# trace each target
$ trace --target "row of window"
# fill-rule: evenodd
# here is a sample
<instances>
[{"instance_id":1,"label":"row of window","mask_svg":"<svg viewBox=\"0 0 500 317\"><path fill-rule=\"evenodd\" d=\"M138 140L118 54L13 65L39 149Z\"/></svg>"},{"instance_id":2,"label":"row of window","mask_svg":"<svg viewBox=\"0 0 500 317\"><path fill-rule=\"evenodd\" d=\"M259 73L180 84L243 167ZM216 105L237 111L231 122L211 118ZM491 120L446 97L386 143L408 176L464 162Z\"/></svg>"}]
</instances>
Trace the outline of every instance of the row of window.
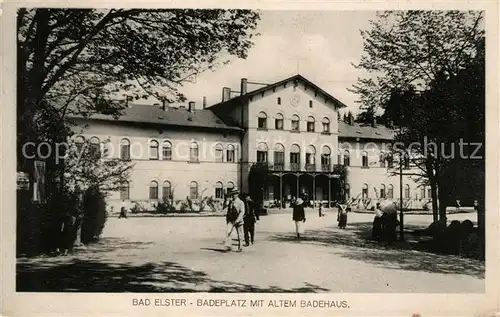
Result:
<instances>
[{"instance_id":1,"label":"row of window","mask_svg":"<svg viewBox=\"0 0 500 317\"><path fill-rule=\"evenodd\" d=\"M151 181L149 185L149 199L155 200L162 199L173 199L172 184L168 181L164 182L161 188L161 196L159 195L160 191L159 185L157 181ZM226 192L232 190L235 186L233 182L227 182L225 191L224 188L223 183L219 181L215 184L215 188L214 197L217 199L223 199ZM189 186L190 189L189 194L189 199L199 199L199 186L196 181L192 181ZM128 182L122 185L120 192L120 200L126 200L130 199L130 187Z\"/></svg>"},{"instance_id":2,"label":"row of window","mask_svg":"<svg viewBox=\"0 0 500 317\"><path fill-rule=\"evenodd\" d=\"M260 112L258 116L258 129L268 129L268 115L264 112ZM277 113L275 118L275 122L274 129L279 130L284 130L284 117L282 113ZM300 131L300 117L297 115L293 115L291 119L291 131ZM306 129L307 132L315 132L316 122L314 116L310 116L307 118ZM325 116L322 120L322 133L330 133L330 119Z\"/></svg>"},{"instance_id":3,"label":"row of window","mask_svg":"<svg viewBox=\"0 0 500 317\"><path fill-rule=\"evenodd\" d=\"M168 141L164 141L161 146L161 151L159 142L155 140L151 140L149 143L149 160L159 160L161 155L161 160L172 160L172 143ZM224 158L224 148L222 144L218 143L215 147L214 151L216 162L224 162L224 160L229 163L236 162L236 153L235 146L231 144L227 145ZM122 139L120 142L120 158L124 160L131 160L131 142L127 139ZM100 142L99 138L94 136L89 139L89 150L92 156L99 158L101 157ZM199 146L197 142L191 142L189 160L193 162L199 162ZM77 147L80 149L85 141L83 137L79 136L76 140Z\"/></svg>"},{"instance_id":4,"label":"row of window","mask_svg":"<svg viewBox=\"0 0 500 317\"><path fill-rule=\"evenodd\" d=\"M262 163L268 163L268 153L269 151L266 143L260 142L262 143L257 144L257 162ZM273 148L274 156L274 164L284 164L285 150L284 146L278 142ZM300 146L294 143L290 148L290 164L300 164ZM322 147L321 158L321 165L331 165L331 149L326 145ZM309 145L306 150L306 164L316 164L316 150L313 145ZM346 166L350 166L350 154L348 150L346 150L342 153L338 150L338 163ZM386 163L389 168L393 168L393 160L380 157L380 167L386 167ZM362 167L369 167L370 163L369 161L368 152L364 151L362 153ZM407 155L405 158L403 167L406 169L410 167L410 161Z\"/></svg>"},{"instance_id":5,"label":"row of window","mask_svg":"<svg viewBox=\"0 0 500 317\"><path fill-rule=\"evenodd\" d=\"M379 198L390 199L394 198L394 187L391 183L387 187L383 184L381 184L378 194ZM420 186L420 198L431 198L431 187ZM404 186L404 199L411 199L411 194L410 185L406 184ZM365 183L362 188L362 198L369 198L369 186ZM346 183L345 189L347 197L350 197L350 186Z\"/></svg>"}]
</instances>

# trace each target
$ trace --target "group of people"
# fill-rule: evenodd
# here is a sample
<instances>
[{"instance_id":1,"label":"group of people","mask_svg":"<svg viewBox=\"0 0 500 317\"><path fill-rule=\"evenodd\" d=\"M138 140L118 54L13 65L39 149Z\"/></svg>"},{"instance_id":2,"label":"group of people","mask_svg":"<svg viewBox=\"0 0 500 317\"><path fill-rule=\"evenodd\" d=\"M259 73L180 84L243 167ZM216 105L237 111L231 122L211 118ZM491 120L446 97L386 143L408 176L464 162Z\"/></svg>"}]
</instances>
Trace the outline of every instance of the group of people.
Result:
<instances>
[{"instance_id":1,"label":"group of people","mask_svg":"<svg viewBox=\"0 0 500 317\"><path fill-rule=\"evenodd\" d=\"M381 206L380 202L376 204L375 213L372 230L372 239L379 241L386 240L390 244L396 240L396 232L398 220L397 219L397 208L394 204L390 203L385 206Z\"/></svg>"},{"instance_id":2,"label":"group of people","mask_svg":"<svg viewBox=\"0 0 500 317\"><path fill-rule=\"evenodd\" d=\"M226 234L224 243L227 251L231 249L231 237L233 230L236 230L237 235L238 247L237 252L242 252L242 237L244 237L245 244L243 245L247 247L254 244L255 230L255 224L259 219L259 212L256 208L256 206L248 194L240 194L238 190L233 190L228 193L229 198L227 206L226 223Z\"/></svg>"}]
</instances>

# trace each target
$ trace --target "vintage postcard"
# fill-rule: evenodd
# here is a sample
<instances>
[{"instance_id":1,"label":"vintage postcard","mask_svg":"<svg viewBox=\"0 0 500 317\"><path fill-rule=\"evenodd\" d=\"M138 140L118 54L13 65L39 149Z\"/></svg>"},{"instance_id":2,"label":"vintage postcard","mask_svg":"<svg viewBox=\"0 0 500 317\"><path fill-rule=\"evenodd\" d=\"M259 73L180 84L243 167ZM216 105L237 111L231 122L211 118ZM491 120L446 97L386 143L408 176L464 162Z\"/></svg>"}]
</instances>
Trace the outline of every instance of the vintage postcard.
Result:
<instances>
[{"instance_id":1,"label":"vintage postcard","mask_svg":"<svg viewBox=\"0 0 500 317\"><path fill-rule=\"evenodd\" d=\"M165 316L169 315L218 316L497 316L499 309L498 95L498 1L395 1L321 2L273 1L109 2L6 1L2 7L2 165L1 233L2 249L2 316Z\"/></svg>"}]
</instances>

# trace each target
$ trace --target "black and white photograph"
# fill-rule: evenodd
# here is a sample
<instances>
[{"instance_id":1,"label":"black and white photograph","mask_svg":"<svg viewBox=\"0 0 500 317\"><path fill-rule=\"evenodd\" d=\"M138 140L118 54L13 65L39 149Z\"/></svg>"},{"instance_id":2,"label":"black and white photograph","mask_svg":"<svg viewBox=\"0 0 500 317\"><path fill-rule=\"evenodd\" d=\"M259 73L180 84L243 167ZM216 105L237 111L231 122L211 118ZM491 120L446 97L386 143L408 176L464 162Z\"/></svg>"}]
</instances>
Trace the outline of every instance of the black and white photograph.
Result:
<instances>
[{"instance_id":1,"label":"black and white photograph","mask_svg":"<svg viewBox=\"0 0 500 317\"><path fill-rule=\"evenodd\" d=\"M443 294L484 294L486 290L487 226L498 210L487 210L487 199L497 200L498 188L486 188L486 160L497 162L497 156L486 157L496 138L486 147L486 31L485 10L318 10L242 8L202 8L38 7L29 5L16 7L15 76L15 158L17 184L15 194L15 293L148 293ZM352 304L344 297L263 300L243 303L229 298L137 297L128 306L225 307L322 308L321 314L347 312Z\"/></svg>"}]
</instances>

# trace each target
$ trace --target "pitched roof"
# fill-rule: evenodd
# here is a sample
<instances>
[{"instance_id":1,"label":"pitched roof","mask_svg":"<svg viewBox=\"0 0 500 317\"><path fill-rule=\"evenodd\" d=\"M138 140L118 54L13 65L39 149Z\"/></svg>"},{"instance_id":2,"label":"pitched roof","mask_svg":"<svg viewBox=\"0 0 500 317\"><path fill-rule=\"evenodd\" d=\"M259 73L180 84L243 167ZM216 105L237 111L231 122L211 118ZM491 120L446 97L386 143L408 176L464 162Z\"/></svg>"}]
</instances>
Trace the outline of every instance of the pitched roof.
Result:
<instances>
[{"instance_id":1,"label":"pitched roof","mask_svg":"<svg viewBox=\"0 0 500 317\"><path fill-rule=\"evenodd\" d=\"M355 122L351 125L343 121L339 121L338 134L339 138L358 138L378 140L392 140L395 134L393 130L382 125L378 125L375 127L367 123L363 123Z\"/></svg>"},{"instance_id":2,"label":"pitched roof","mask_svg":"<svg viewBox=\"0 0 500 317\"><path fill-rule=\"evenodd\" d=\"M246 99L263 92L267 90L272 89L276 87L284 84L287 82L296 80L304 82L306 85L311 87L316 90L334 103L337 107L342 108L347 107L346 105L310 81L298 73L297 75L292 76L283 80L273 83L252 91L247 92L246 94L235 97L223 102L210 106L211 107L216 106L227 103L231 103Z\"/></svg>"},{"instance_id":3,"label":"pitched roof","mask_svg":"<svg viewBox=\"0 0 500 317\"><path fill-rule=\"evenodd\" d=\"M210 128L224 130L231 130L240 131L241 128L229 125L224 122L210 110L204 109L197 109L192 113L187 110L187 108L178 108L170 107L166 110L161 109L161 107L141 104L129 104L129 107L125 109L123 115L116 119L109 115L97 114L92 115L89 119L98 120L121 122L158 124L163 125L183 127L187 127Z\"/></svg>"}]
</instances>

